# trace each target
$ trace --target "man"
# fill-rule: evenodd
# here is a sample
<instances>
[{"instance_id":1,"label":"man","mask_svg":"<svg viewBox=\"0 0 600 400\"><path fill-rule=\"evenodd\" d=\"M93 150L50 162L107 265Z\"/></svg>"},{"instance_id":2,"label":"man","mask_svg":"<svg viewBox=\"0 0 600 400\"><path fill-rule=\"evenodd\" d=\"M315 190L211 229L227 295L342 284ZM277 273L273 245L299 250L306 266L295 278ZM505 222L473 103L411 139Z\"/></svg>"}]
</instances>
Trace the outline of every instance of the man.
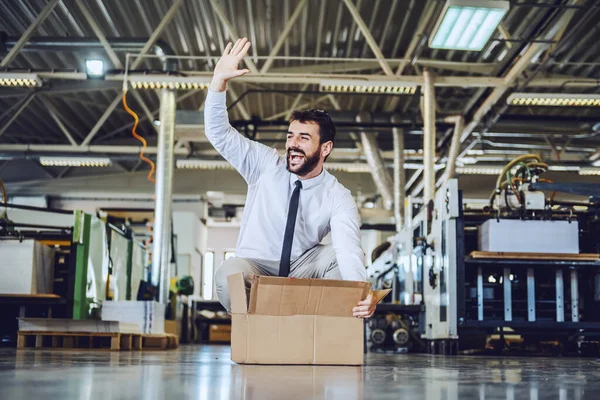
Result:
<instances>
[{"instance_id":1,"label":"man","mask_svg":"<svg viewBox=\"0 0 600 400\"><path fill-rule=\"evenodd\" d=\"M230 312L230 302L227 280L228 275L243 272L249 286L252 274L306 278L339 279L361 281L367 280L359 229L360 221L355 202L350 192L322 167L332 150L335 134L335 126L325 111L313 110L293 113L288 131L286 145L286 157L280 156L276 150L244 137L229 124L226 105L227 81L248 73L247 69L237 68L251 46L246 38L228 44L221 59L217 63L205 104L205 130L207 138L220 153L242 176L248 184L248 192L242 224L236 250L236 256L227 260L215 271L216 294L225 308ZM374 314L375 306L370 296L353 308L354 317L367 318ZM321 245L321 240L331 231L333 245Z\"/></svg>"}]
</instances>

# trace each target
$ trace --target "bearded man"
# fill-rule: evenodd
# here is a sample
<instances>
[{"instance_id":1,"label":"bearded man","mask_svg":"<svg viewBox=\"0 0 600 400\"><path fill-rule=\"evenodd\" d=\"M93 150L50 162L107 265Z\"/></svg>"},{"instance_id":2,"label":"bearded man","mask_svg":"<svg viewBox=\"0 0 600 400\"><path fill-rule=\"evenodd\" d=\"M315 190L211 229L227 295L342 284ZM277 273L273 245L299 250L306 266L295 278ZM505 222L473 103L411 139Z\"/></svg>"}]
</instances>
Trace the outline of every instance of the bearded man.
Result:
<instances>
[{"instance_id":1,"label":"bearded man","mask_svg":"<svg viewBox=\"0 0 600 400\"><path fill-rule=\"evenodd\" d=\"M335 138L335 126L328 114L322 110L295 111L292 115L287 135L285 157L275 150L245 137L230 125L226 105L227 82L250 72L237 68L250 47L249 41L245 38L228 44L223 55L215 66L214 75L206 98L204 111L206 136L219 153L239 172L248 184L248 192L235 257L229 258L215 271L215 287L220 302L230 312L230 303L227 276L243 271L248 289L253 274L288 277L365 281L367 277L360 235L360 220L356 204L349 190L323 167L332 150ZM375 312L375 304L370 296L353 308L353 315L360 318L368 318ZM320 242L331 231L332 245L324 245Z\"/></svg>"}]
</instances>

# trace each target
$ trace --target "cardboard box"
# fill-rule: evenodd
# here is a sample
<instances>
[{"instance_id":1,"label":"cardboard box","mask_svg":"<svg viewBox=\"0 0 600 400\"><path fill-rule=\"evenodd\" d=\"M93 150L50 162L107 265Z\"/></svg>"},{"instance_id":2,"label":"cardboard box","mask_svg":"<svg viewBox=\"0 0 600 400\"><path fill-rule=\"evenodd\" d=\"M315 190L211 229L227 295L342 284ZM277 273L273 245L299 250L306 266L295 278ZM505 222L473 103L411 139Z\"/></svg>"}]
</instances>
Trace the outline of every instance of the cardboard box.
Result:
<instances>
[{"instance_id":1,"label":"cardboard box","mask_svg":"<svg viewBox=\"0 0 600 400\"><path fill-rule=\"evenodd\" d=\"M209 327L209 342L231 342L231 331L232 329L231 325L217 324L211 324Z\"/></svg>"},{"instance_id":2,"label":"cardboard box","mask_svg":"<svg viewBox=\"0 0 600 400\"><path fill-rule=\"evenodd\" d=\"M301 279L261 276L253 276L249 302L247 298L243 273L228 276L232 313L232 361L244 364L316 364L339 365L362 365L364 356L364 332L363 319L352 316L352 309L369 295L371 284L367 282L345 281L317 279ZM390 290L373 292L376 302L380 301Z\"/></svg>"},{"instance_id":3,"label":"cardboard box","mask_svg":"<svg viewBox=\"0 0 600 400\"><path fill-rule=\"evenodd\" d=\"M171 334L177 336L181 335L180 334L180 328L179 321L171 320L165 320L164 323L164 333L167 334Z\"/></svg>"}]
</instances>

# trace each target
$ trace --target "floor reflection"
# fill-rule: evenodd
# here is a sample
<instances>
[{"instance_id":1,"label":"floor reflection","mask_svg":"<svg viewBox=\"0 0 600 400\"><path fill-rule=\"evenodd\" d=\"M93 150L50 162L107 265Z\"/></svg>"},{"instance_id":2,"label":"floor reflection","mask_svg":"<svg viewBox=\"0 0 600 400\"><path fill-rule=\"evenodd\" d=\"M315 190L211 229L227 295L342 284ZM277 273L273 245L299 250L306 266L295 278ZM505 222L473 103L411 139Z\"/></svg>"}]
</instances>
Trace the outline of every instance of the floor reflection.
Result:
<instances>
[{"instance_id":1,"label":"floor reflection","mask_svg":"<svg viewBox=\"0 0 600 400\"><path fill-rule=\"evenodd\" d=\"M600 392L600 363L592 359L538 358L533 359L466 357L444 357L421 355L369 355L364 367L326 366L280 366L238 365L229 361L229 348L224 346L185 346L176 351L159 352L24 351L0 350L0 399L52 398L71 399L137 399L192 398L205 400L238 399L250 400L255 399L423 399L432 400L477 399L597 399Z\"/></svg>"}]
</instances>

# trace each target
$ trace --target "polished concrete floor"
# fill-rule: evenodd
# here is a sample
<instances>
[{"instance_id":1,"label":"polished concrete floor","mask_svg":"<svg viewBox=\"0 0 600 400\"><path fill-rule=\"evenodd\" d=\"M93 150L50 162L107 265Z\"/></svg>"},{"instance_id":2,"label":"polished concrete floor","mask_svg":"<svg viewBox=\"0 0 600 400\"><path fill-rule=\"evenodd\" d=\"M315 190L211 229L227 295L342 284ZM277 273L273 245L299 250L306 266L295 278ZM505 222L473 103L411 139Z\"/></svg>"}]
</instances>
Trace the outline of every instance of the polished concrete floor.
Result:
<instances>
[{"instance_id":1,"label":"polished concrete floor","mask_svg":"<svg viewBox=\"0 0 600 400\"><path fill-rule=\"evenodd\" d=\"M600 361L593 359L555 358L514 358L448 357L421 355L382 355L370 354L363 367L319 366L242 366L229 361L229 348L225 346L184 346L177 350L165 352L121 352L57 351L0 349L0 399L183 399L302 399L436 399L440 400L469 399L565 399L600 399Z\"/></svg>"}]
</instances>

